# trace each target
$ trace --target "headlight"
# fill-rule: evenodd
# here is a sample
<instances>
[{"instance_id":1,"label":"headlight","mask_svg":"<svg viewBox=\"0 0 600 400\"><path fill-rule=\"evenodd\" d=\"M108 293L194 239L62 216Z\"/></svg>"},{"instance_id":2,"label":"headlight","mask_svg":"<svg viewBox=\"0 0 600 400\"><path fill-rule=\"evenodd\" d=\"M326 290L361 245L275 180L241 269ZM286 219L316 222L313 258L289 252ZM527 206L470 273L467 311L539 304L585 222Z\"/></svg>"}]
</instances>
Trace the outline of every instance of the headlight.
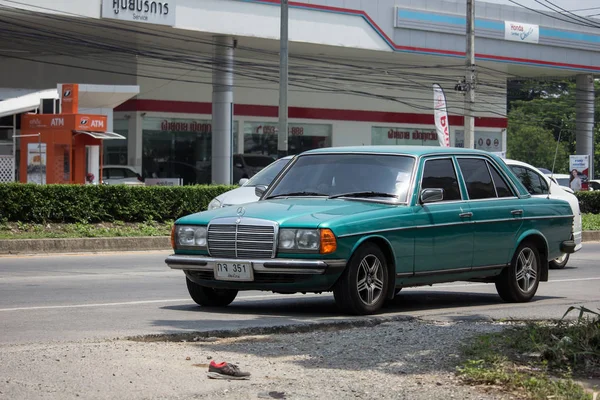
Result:
<instances>
[{"instance_id":1,"label":"headlight","mask_svg":"<svg viewBox=\"0 0 600 400\"><path fill-rule=\"evenodd\" d=\"M281 230L279 234L279 246L281 249L288 250L294 249L296 245L296 231L287 229L285 230Z\"/></svg>"},{"instance_id":2,"label":"headlight","mask_svg":"<svg viewBox=\"0 0 600 400\"><path fill-rule=\"evenodd\" d=\"M176 245L184 247L206 247L207 243L207 228L203 226L176 226Z\"/></svg>"},{"instance_id":3,"label":"headlight","mask_svg":"<svg viewBox=\"0 0 600 400\"><path fill-rule=\"evenodd\" d=\"M320 235L318 230L297 229L282 229L279 233L279 249L290 251L294 250L305 251L318 251L320 248Z\"/></svg>"},{"instance_id":4,"label":"headlight","mask_svg":"<svg viewBox=\"0 0 600 400\"><path fill-rule=\"evenodd\" d=\"M208 210L211 210L216 209L221 207L221 203L218 199L214 198L208 205Z\"/></svg>"},{"instance_id":5,"label":"headlight","mask_svg":"<svg viewBox=\"0 0 600 400\"><path fill-rule=\"evenodd\" d=\"M318 231L314 230L298 230L296 234L296 241L298 249L303 250L310 250L315 251L319 249L320 245L320 240Z\"/></svg>"}]
</instances>

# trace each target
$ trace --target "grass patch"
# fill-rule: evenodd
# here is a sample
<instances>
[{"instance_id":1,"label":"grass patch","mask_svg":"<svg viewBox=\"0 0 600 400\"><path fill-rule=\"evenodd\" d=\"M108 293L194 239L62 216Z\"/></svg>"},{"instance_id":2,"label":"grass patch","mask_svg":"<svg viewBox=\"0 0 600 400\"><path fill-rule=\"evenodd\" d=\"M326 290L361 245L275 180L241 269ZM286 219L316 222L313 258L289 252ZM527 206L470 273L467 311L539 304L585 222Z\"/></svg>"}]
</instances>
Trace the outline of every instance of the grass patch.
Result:
<instances>
[{"instance_id":1,"label":"grass patch","mask_svg":"<svg viewBox=\"0 0 600 400\"><path fill-rule=\"evenodd\" d=\"M600 230L600 214L595 214L585 213L587 214L582 214L582 226L584 231L591 231Z\"/></svg>"},{"instance_id":2,"label":"grass patch","mask_svg":"<svg viewBox=\"0 0 600 400\"><path fill-rule=\"evenodd\" d=\"M169 236L173 221L163 222L149 221L138 223L127 223L116 221L109 223L98 223L94 224L80 223L50 223L44 224L22 223L18 222L14 223L10 222L0 223L0 239L31 239L54 238L111 237Z\"/></svg>"},{"instance_id":3,"label":"grass patch","mask_svg":"<svg viewBox=\"0 0 600 400\"><path fill-rule=\"evenodd\" d=\"M593 400L593 394L585 389L576 380L600 378L600 314L580 307L581 312L576 321L562 320L550 323L534 322L513 326L501 333L479 336L471 343L463 348L463 360L456 372L466 384L491 385L515 394L519 398L535 400L560 399L569 400Z\"/></svg>"}]
</instances>

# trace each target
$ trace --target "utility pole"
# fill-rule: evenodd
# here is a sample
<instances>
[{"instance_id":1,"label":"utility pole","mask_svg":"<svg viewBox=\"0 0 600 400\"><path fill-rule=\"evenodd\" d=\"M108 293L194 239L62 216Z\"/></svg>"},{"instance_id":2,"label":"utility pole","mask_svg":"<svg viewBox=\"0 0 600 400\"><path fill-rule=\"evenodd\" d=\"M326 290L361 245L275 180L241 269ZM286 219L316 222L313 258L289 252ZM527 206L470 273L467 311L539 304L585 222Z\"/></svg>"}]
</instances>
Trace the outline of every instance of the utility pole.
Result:
<instances>
[{"instance_id":1,"label":"utility pole","mask_svg":"<svg viewBox=\"0 0 600 400\"><path fill-rule=\"evenodd\" d=\"M464 148L474 148L474 135L475 131L474 120L475 87L475 53L474 49L475 33L474 25L475 19L475 0L467 0L466 31L466 88L464 120Z\"/></svg>"},{"instance_id":2,"label":"utility pole","mask_svg":"<svg viewBox=\"0 0 600 400\"><path fill-rule=\"evenodd\" d=\"M288 150L288 52L288 15L288 0L281 0L280 38L280 61L279 116L278 143L277 147L278 151L278 158L287 156Z\"/></svg>"}]
</instances>

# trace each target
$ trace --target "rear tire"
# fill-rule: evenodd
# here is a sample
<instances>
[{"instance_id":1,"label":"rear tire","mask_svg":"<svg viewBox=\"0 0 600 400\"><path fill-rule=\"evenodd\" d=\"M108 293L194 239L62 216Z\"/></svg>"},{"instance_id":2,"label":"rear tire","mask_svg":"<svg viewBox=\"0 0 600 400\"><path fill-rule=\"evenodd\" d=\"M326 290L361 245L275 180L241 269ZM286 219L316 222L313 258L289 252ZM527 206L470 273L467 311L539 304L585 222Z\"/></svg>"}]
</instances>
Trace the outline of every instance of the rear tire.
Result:
<instances>
[{"instance_id":1,"label":"rear tire","mask_svg":"<svg viewBox=\"0 0 600 400\"><path fill-rule=\"evenodd\" d=\"M527 302L531 300L538 289L541 270L541 259L537 248L532 242L523 242L517 249L509 266L505 268L497 278L495 283L497 291L501 298L507 302Z\"/></svg>"},{"instance_id":2,"label":"rear tire","mask_svg":"<svg viewBox=\"0 0 600 400\"><path fill-rule=\"evenodd\" d=\"M564 269L567 264L569 260L569 256L571 256L567 253L566 253L561 256L549 262L549 268L552 269Z\"/></svg>"},{"instance_id":3,"label":"rear tire","mask_svg":"<svg viewBox=\"0 0 600 400\"><path fill-rule=\"evenodd\" d=\"M202 286L192 281L186 277L186 282L189 294L196 303L201 306L212 307L223 307L227 306L233 302L237 295L238 291L230 289L215 289Z\"/></svg>"},{"instance_id":4,"label":"rear tire","mask_svg":"<svg viewBox=\"0 0 600 400\"><path fill-rule=\"evenodd\" d=\"M370 242L359 247L352 256L346 268L336 284L334 288L334 297L338 307L348 314L363 315L376 313L382 307L386 300L386 295L388 288L388 268L385 256L378 246Z\"/></svg>"}]
</instances>

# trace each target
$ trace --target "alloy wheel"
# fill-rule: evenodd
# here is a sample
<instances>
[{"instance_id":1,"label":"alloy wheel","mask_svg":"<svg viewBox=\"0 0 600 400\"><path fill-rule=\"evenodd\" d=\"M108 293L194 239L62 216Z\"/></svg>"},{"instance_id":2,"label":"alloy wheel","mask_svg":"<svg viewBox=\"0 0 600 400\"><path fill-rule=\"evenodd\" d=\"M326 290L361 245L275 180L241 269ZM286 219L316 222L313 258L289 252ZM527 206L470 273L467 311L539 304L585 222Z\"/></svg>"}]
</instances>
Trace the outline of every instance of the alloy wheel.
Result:
<instances>
[{"instance_id":1,"label":"alloy wheel","mask_svg":"<svg viewBox=\"0 0 600 400\"><path fill-rule=\"evenodd\" d=\"M517 259L516 268L516 279L519 289L524 293L528 293L535 288L537 280L538 269L536 257L532 249L526 247L521 250Z\"/></svg>"},{"instance_id":2,"label":"alloy wheel","mask_svg":"<svg viewBox=\"0 0 600 400\"><path fill-rule=\"evenodd\" d=\"M370 254L363 258L359 265L357 276L357 288L359 297L363 303L370 306L378 302L384 292L384 269L380 260L374 255Z\"/></svg>"},{"instance_id":3,"label":"alloy wheel","mask_svg":"<svg viewBox=\"0 0 600 400\"><path fill-rule=\"evenodd\" d=\"M562 255L554 260L557 264L561 264L567 259L568 255L567 253L563 253Z\"/></svg>"}]
</instances>

